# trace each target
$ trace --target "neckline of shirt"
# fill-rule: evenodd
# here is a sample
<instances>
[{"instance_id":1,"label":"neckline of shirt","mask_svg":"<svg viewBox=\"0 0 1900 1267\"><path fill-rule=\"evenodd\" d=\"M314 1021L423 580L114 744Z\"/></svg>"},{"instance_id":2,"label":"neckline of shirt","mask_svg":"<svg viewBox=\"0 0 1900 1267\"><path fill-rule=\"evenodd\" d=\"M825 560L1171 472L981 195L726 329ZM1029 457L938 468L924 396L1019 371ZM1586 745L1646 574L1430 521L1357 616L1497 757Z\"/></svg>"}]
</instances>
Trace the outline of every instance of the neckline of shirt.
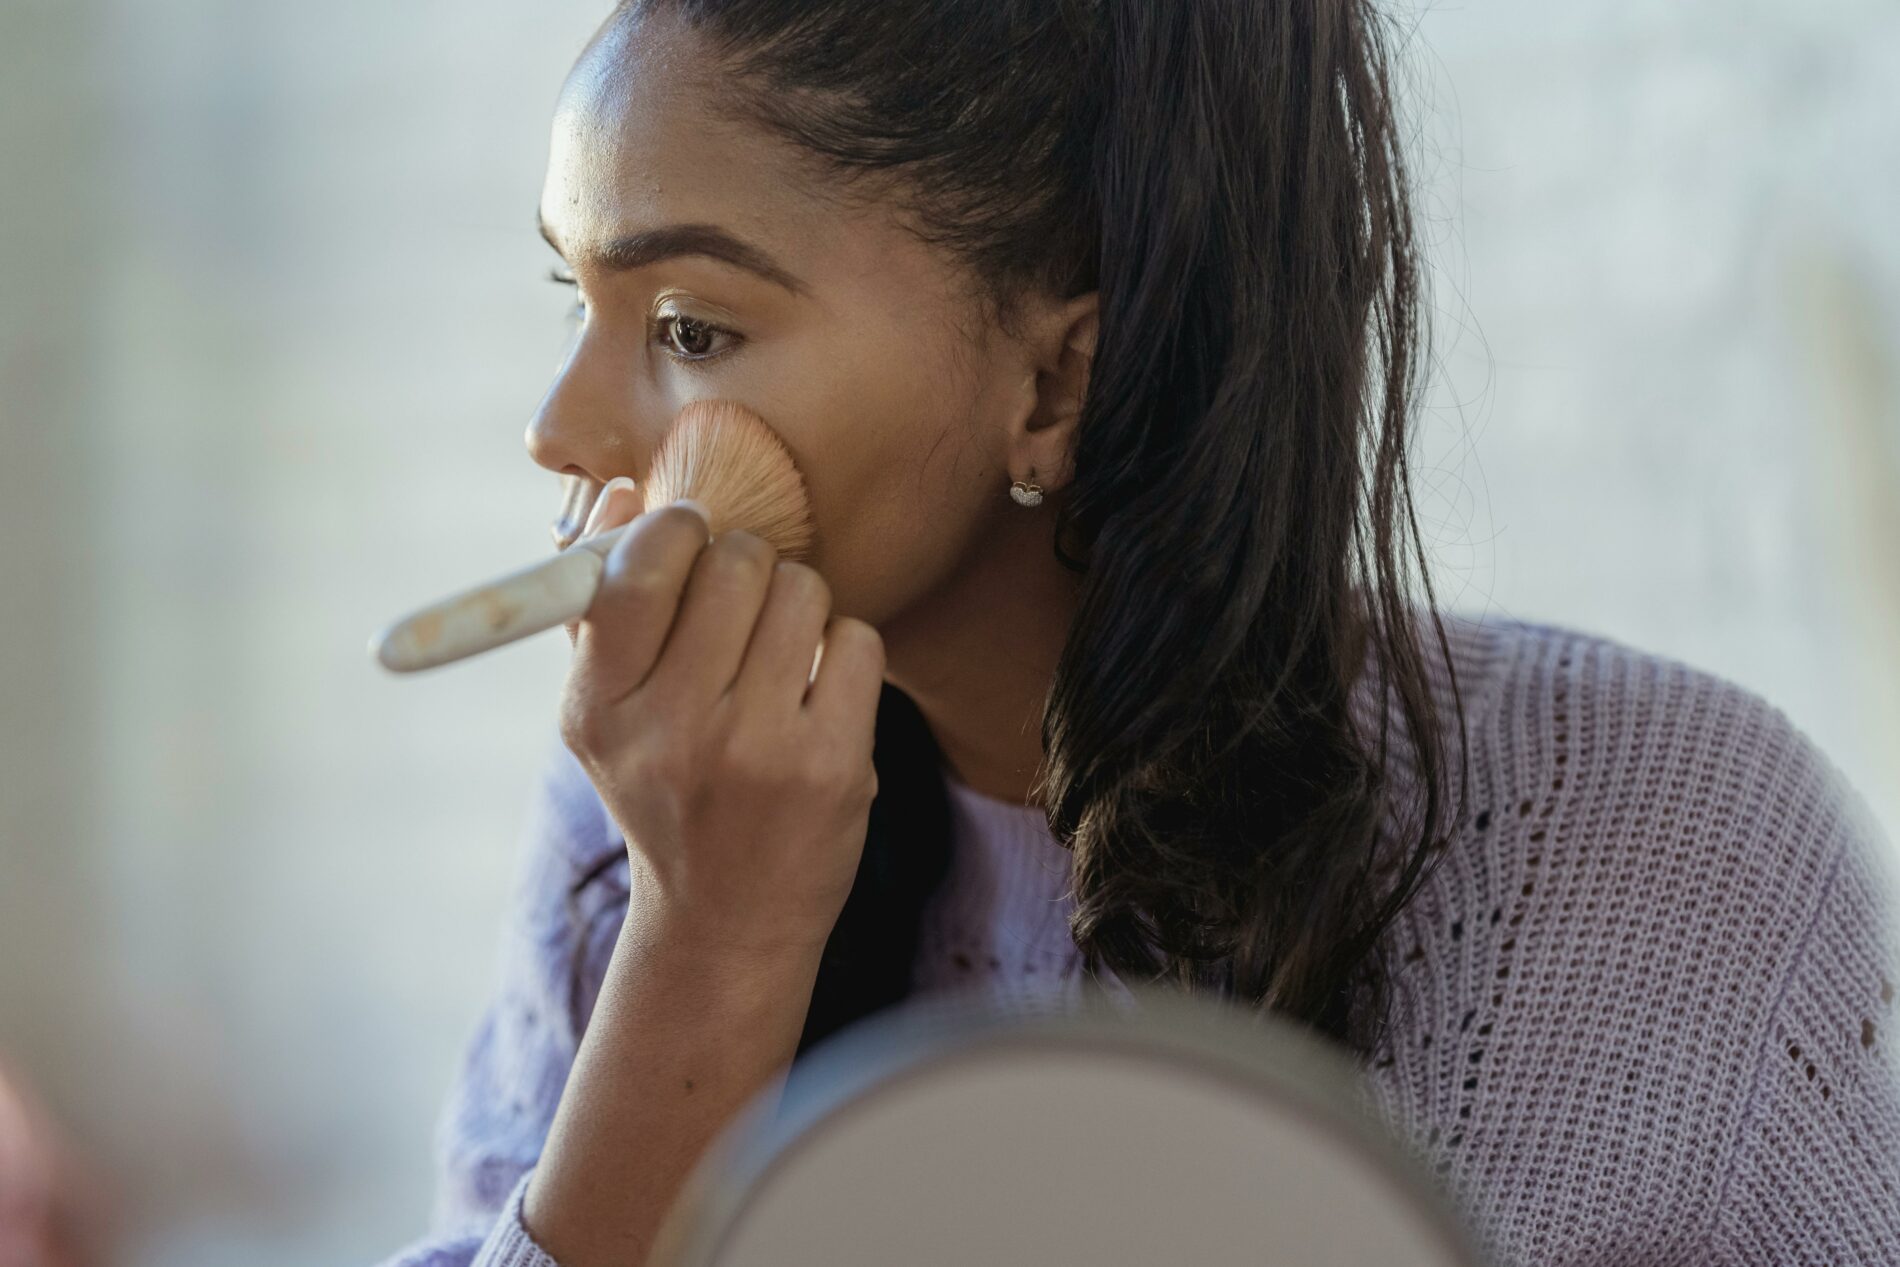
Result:
<instances>
[{"instance_id":1,"label":"neckline of shirt","mask_svg":"<svg viewBox=\"0 0 1900 1267\"><path fill-rule=\"evenodd\" d=\"M1043 807L1036 805L1027 805L995 797L977 790L962 781L945 765L941 769L947 788L953 795L967 804L995 815L1013 815L1023 820L1046 826L1047 817Z\"/></svg>"}]
</instances>

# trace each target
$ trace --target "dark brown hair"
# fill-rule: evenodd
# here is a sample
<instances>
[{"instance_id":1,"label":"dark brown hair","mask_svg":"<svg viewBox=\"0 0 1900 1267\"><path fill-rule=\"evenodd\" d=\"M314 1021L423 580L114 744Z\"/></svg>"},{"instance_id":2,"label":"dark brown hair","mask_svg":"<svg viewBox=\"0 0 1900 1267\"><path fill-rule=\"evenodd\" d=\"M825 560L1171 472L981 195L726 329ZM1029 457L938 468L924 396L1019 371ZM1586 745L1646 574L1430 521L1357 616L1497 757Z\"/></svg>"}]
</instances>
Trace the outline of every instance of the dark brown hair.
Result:
<instances>
[{"instance_id":1,"label":"dark brown hair","mask_svg":"<svg viewBox=\"0 0 1900 1267\"><path fill-rule=\"evenodd\" d=\"M626 21L663 9L684 18L728 76L725 108L807 149L850 191L903 198L923 237L964 261L992 320L1008 328L1022 294L1100 292L1099 334L1066 503L1057 522L1057 556L1082 577L1081 602L1045 706L1041 790L1052 832L1075 852L1073 935L1090 970L1177 985L1272 1009L1364 1053L1386 1023L1381 936L1428 874L1447 807L1441 734L1407 590L1414 557L1439 646L1451 658L1420 548L1407 475L1407 425L1420 385L1420 275L1381 14L1366 0L644 0L620 7ZM834 934L806 1030L807 1043L905 992L917 912L943 870L946 811L929 734L899 691L887 686L879 723L880 788L858 883ZM1406 817L1403 859L1380 861L1376 849L1396 790L1384 707L1375 741L1354 722L1348 698L1369 660L1402 714L1422 812Z\"/></svg>"}]
</instances>

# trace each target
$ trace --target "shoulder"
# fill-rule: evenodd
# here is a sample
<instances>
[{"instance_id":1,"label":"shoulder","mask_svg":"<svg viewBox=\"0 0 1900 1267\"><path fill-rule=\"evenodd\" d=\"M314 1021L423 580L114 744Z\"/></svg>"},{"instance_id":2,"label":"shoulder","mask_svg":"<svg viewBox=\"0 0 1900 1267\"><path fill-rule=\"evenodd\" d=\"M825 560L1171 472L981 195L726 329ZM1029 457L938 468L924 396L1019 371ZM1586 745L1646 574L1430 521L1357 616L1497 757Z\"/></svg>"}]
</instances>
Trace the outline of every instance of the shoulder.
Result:
<instances>
[{"instance_id":1,"label":"shoulder","mask_svg":"<svg viewBox=\"0 0 1900 1267\"><path fill-rule=\"evenodd\" d=\"M1490 615L1440 612L1448 655L1438 648L1430 619L1418 617L1442 744L1453 769L1467 775L1462 803L1438 846L1447 875L1436 882L1444 903L1510 897L1525 921L1545 920L1550 935L1590 939L1621 929L1656 946L1677 935L1755 934L1754 952L1788 946L1819 908L1825 887L1850 851L1878 877L1888 872L1890 848L1865 799L1809 734L1767 697L1713 671L1585 629Z\"/></svg>"},{"instance_id":2,"label":"shoulder","mask_svg":"<svg viewBox=\"0 0 1900 1267\"><path fill-rule=\"evenodd\" d=\"M1829 757L1781 708L1761 694L1710 670L1577 627L1484 614L1439 612L1446 641L1441 650L1430 618L1420 612L1417 627L1444 748L1454 759L1464 749L1472 782L1463 828L1479 830L1532 818L1545 828L1612 836L1731 842L1757 860L1798 867L1854 833L1879 835L1868 806Z\"/></svg>"},{"instance_id":3,"label":"shoulder","mask_svg":"<svg viewBox=\"0 0 1900 1267\"><path fill-rule=\"evenodd\" d=\"M1465 704L1467 794L1422 885L1386 934L1397 1011L1374 1072L1382 1108L1426 1146L1441 1170L1458 1170L1481 1206L1511 1194L1484 1187L1484 1169L1516 1156L1512 1199L1544 1204L1557 1223L1600 1217L1667 1224L1668 1211L1706 1208L1782 1005L1846 876L1882 876L1886 850L1868 807L1817 745L1772 701L1715 673L1586 630L1489 616L1447 619ZM1583 1149L1604 1186L1586 1191L1571 1182ZM1665 1099L1676 1128L1657 1134L1657 1096ZM1841 934L1878 939L1874 925L1856 925ZM1641 1210L1626 1201L1636 1181L1646 1186ZM1458 746L1457 722L1445 718L1448 749Z\"/></svg>"},{"instance_id":4,"label":"shoulder","mask_svg":"<svg viewBox=\"0 0 1900 1267\"><path fill-rule=\"evenodd\" d=\"M1584 854L1607 869L1674 880L1673 896L1695 883L1721 887L1731 903L1721 909L1813 910L1827 872L1850 842L1868 844L1880 836L1868 806L1825 752L1781 708L1761 694L1712 671L1584 629L1528 621L1502 621L1496 627L1490 677L1473 738L1474 769L1489 793L1473 809L1505 832L1514 818L1549 838L1589 845Z\"/></svg>"},{"instance_id":5,"label":"shoulder","mask_svg":"<svg viewBox=\"0 0 1900 1267\"><path fill-rule=\"evenodd\" d=\"M1515 897L1542 899L1525 919L1541 914L1572 938L1590 939L1615 928L1698 961L1694 939L1705 949L1730 937L1751 937L1750 951L1707 970L1758 975L1745 988L1757 989L1783 971L1844 855L1853 850L1878 874L1891 853L1866 801L1814 739L1769 698L1716 672L1588 630L1545 622L1456 616L1473 685L1465 718L1470 778L1465 808L1448 848L1496 877L1522 874ZM1447 747L1457 746L1455 723L1449 723Z\"/></svg>"}]
</instances>

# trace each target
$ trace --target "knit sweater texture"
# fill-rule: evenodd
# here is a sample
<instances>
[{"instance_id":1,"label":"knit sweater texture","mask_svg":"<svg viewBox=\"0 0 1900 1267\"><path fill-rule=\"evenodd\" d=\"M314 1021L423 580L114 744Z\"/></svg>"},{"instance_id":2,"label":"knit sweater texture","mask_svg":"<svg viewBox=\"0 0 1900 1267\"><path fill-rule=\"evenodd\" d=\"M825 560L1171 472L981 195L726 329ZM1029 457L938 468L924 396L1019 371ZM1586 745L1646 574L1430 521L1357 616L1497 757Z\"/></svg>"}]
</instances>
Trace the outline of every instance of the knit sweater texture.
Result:
<instances>
[{"instance_id":1,"label":"knit sweater texture","mask_svg":"<svg viewBox=\"0 0 1900 1267\"><path fill-rule=\"evenodd\" d=\"M1449 1198L1497 1267L1900 1265L1900 1061L1895 1061L1896 905L1892 853L1860 794L1778 707L1720 676L1571 627L1443 612L1469 739L1468 800L1425 884L1386 933L1393 1026L1361 1068L1371 1105ZM428 1232L379 1267L560 1267L521 1221L524 1197L627 909L624 860L618 888L573 882L625 842L572 756L555 743L529 817L494 996L475 1026L439 1120L437 1190ZM921 922L913 991L973 990L1008 1003L1060 1000L1077 984L1077 956L1067 936L1067 858L1036 809L982 796L946 771L955 840L950 871ZM1451 677L1426 620L1426 668L1457 760ZM1398 704L1369 674L1353 698L1354 715L1376 726L1380 705L1400 732ZM1413 767L1401 735L1391 771L1402 786Z\"/></svg>"}]
</instances>

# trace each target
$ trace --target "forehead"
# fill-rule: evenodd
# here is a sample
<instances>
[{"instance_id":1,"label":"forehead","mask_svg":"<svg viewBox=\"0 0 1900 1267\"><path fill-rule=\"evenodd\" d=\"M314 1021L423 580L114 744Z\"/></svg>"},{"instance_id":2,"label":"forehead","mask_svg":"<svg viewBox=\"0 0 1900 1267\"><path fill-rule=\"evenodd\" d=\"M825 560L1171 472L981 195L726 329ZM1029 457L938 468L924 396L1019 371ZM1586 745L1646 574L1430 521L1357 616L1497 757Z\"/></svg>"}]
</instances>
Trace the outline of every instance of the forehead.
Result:
<instances>
[{"instance_id":1,"label":"forehead","mask_svg":"<svg viewBox=\"0 0 1900 1267\"><path fill-rule=\"evenodd\" d=\"M556 105L540 209L543 219L565 245L604 241L620 233L676 222L714 222L759 240L808 253L821 248L826 222L836 217L816 182L817 173L795 147L757 127L726 116L716 95L720 76L701 54L693 35L660 18L633 20L615 17L597 32L567 77Z\"/></svg>"}]
</instances>

